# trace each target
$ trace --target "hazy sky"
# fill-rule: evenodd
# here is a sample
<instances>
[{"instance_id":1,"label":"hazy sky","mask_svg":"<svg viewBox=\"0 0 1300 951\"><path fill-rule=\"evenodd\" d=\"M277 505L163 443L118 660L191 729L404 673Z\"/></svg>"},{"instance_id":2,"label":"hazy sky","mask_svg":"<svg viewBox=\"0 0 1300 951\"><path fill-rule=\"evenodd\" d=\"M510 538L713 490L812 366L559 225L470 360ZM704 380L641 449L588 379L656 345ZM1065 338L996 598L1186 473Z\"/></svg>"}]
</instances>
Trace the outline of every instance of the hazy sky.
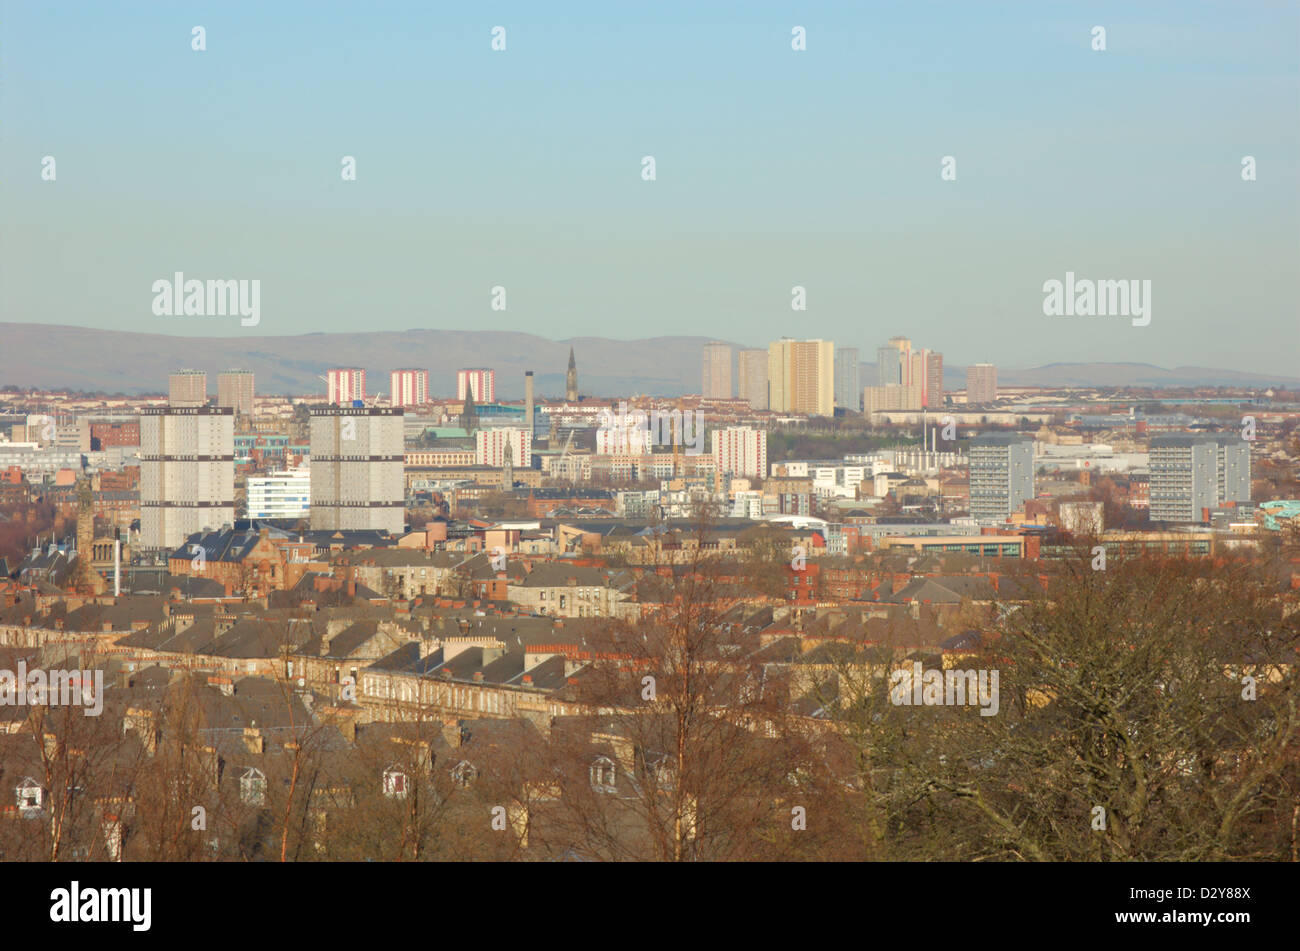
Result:
<instances>
[{"instance_id":1,"label":"hazy sky","mask_svg":"<svg viewBox=\"0 0 1300 951\"><path fill-rule=\"evenodd\" d=\"M863 348L863 360L894 333L943 352L949 364L1114 360L1297 373L1300 330L1300 5L1294 2L1154 3L835 3L697 2L489 3L71 3L0 0L0 319L182 334L263 335L364 329L451 328L531 331L548 337L701 334L759 346L780 335L816 336ZM1122 318L1044 317L1042 284L1069 271L1081 278L1151 280L1152 322L1141 328ZM178 270L189 278L261 280L261 324L242 328L237 317L155 317L151 285ZM791 286L807 287L807 312L791 311ZM507 310L489 308L493 284L507 288ZM955 157L957 181L940 180L941 158ZM356 157L357 181L341 180L344 155ZM793 26L806 28L807 51L791 50ZM1241 161L1255 156L1258 180L1242 181ZM495 25L506 27L506 51L490 49ZM191 49L193 26L206 28L206 51ZM56 158L56 181L40 178L45 155ZM657 180L642 180L644 155L655 157ZM1106 28L1106 51L1092 50L1095 25Z\"/></svg>"}]
</instances>

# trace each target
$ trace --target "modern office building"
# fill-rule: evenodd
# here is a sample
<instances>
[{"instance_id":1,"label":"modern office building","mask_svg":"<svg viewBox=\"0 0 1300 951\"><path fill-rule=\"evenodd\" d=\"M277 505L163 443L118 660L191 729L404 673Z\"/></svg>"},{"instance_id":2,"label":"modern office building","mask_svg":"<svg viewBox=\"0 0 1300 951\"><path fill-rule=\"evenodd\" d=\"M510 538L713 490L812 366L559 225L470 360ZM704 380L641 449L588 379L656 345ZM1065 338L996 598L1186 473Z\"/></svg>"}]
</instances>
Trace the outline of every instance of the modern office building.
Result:
<instances>
[{"instance_id":1,"label":"modern office building","mask_svg":"<svg viewBox=\"0 0 1300 951\"><path fill-rule=\"evenodd\" d=\"M206 372L194 369L184 369L169 374L169 405L179 407L189 407L205 405L207 401L206 380Z\"/></svg>"},{"instance_id":2,"label":"modern office building","mask_svg":"<svg viewBox=\"0 0 1300 951\"><path fill-rule=\"evenodd\" d=\"M247 507L249 519L301 519L310 517L310 470L306 466L297 469L275 472L267 476L249 477L247 481Z\"/></svg>"},{"instance_id":3,"label":"modern office building","mask_svg":"<svg viewBox=\"0 0 1300 951\"><path fill-rule=\"evenodd\" d=\"M463 401L469 396L476 403L490 403L495 401L495 370L485 368L469 368L457 370L457 399Z\"/></svg>"},{"instance_id":4,"label":"modern office building","mask_svg":"<svg viewBox=\"0 0 1300 951\"><path fill-rule=\"evenodd\" d=\"M834 345L832 341L818 339L802 341L785 338L770 345L768 373L769 393L769 408L777 412L832 416L834 412Z\"/></svg>"},{"instance_id":5,"label":"modern office building","mask_svg":"<svg viewBox=\"0 0 1300 951\"><path fill-rule=\"evenodd\" d=\"M512 466L523 469L531 467L533 433L526 428L512 427L499 427L501 428L479 429L475 434L475 464L499 468L505 464L506 446L510 446Z\"/></svg>"},{"instance_id":6,"label":"modern office building","mask_svg":"<svg viewBox=\"0 0 1300 951\"><path fill-rule=\"evenodd\" d=\"M310 418L310 522L312 530L386 530L395 534L402 531L404 524L404 412L401 408L379 407L329 406L312 408Z\"/></svg>"},{"instance_id":7,"label":"modern office building","mask_svg":"<svg viewBox=\"0 0 1300 951\"><path fill-rule=\"evenodd\" d=\"M474 405L475 417L474 429L513 428L526 429L527 406L494 403ZM541 406L533 406L533 439L546 439L551 432L551 415L543 412ZM518 466L524 465L517 457L513 463Z\"/></svg>"},{"instance_id":8,"label":"modern office building","mask_svg":"<svg viewBox=\"0 0 1300 951\"><path fill-rule=\"evenodd\" d=\"M147 407L141 411L140 484L141 524L141 547L146 550L177 549L194 532L217 529L234 522L234 417L232 408L201 405Z\"/></svg>"},{"instance_id":9,"label":"modern office building","mask_svg":"<svg viewBox=\"0 0 1300 951\"><path fill-rule=\"evenodd\" d=\"M762 349L741 349L738 355L738 397L748 401L752 410L765 410L769 409L768 375L769 351Z\"/></svg>"},{"instance_id":10,"label":"modern office building","mask_svg":"<svg viewBox=\"0 0 1300 951\"><path fill-rule=\"evenodd\" d=\"M1249 502L1251 498L1251 472L1250 443L1236 436L1205 434L1159 436L1152 439L1150 445L1149 519L1153 522L1174 522L1203 523L1209 521L1209 511L1229 503Z\"/></svg>"},{"instance_id":11,"label":"modern office building","mask_svg":"<svg viewBox=\"0 0 1300 951\"><path fill-rule=\"evenodd\" d=\"M966 379L966 385L967 403L972 404L983 404L995 402L997 398L997 372L994 364L974 364L967 368Z\"/></svg>"},{"instance_id":12,"label":"modern office building","mask_svg":"<svg viewBox=\"0 0 1300 951\"><path fill-rule=\"evenodd\" d=\"M327 372L328 395L327 402L332 405L349 404L356 400L364 401L366 397L366 371L362 368L330 368Z\"/></svg>"},{"instance_id":13,"label":"modern office building","mask_svg":"<svg viewBox=\"0 0 1300 951\"><path fill-rule=\"evenodd\" d=\"M846 409L853 413L861 411L860 353L857 347L840 347L835 350L834 371L834 390L836 407Z\"/></svg>"},{"instance_id":14,"label":"modern office building","mask_svg":"<svg viewBox=\"0 0 1300 951\"><path fill-rule=\"evenodd\" d=\"M1035 495L1034 445L1032 437L1016 433L999 433L980 436L971 441L969 482L970 516L982 524L1001 524Z\"/></svg>"},{"instance_id":15,"label":"modern office building","mask_svg":"<svg viewBox=\"0 0 1300 951\"><path fill-rule=\"evenodd\" d=\"M730 427L722 429L715 429L710 432L711 448L714 460L715 472L720 475L734 475L761 479L767 475L767 431L746 427Z\"/></svg>"},{"instance_id":16,"label":"modern office building","mask_svg":"<svg viewBox=\"0 0 1300 951\"><path fill-rule=\"evenodd\" d=\"M218 373L218 391L217 406L233 409L238 416L252 416L254 411L254 374L252 370L232 369Z\"/></svg>"},{"instance_id":17,"label":"modern office building","mask_svg":"<svg viewBox=\"0 0 1300 951\"><path fill-rule=\"evenodd\" d=\"M702 396L707 399L731 399L733 394L732 381L733 348L726 343L714 341L705 344L703 351L703 363Z\"/></svg>"},{"instance_id":18,"label":"modern office building","mask_svg":"<svg viewBox=\"0 0 1300 951\"><path fill-rule=\"evenodd\" d=\"M390 371L390 406L399 407L418 406L428 402L428 371L424 369L401 368Z\"/></svg>"}]
</instances>

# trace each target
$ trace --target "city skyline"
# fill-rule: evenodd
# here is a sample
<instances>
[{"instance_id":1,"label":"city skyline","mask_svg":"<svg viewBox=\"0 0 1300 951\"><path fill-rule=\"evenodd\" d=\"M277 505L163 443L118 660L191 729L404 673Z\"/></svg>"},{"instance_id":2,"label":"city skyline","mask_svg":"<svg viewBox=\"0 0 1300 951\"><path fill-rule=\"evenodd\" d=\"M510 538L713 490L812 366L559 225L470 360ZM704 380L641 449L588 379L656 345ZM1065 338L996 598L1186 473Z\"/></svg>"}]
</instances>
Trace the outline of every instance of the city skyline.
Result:
<instances>
[{"instance_id":1,"label":"city skyline","mask_svg":"<svg viewBox=\"0 0 1300 951\"><path fill-rule=\"evenodd\" d=\"M765 875L790 862L888 867L890 906L930 896L935 865L979 864L975 900L994 914L1014 895L1052 932L1168 922L1248 937L1283 890L1254 879L1300 855L1300 295L1300 2L1125 0L607 4L310 3L304 0L0 3L0 860L16 870L11 935L69 924L188 935L208 878L261 864L269 887L248 894L288 913L225 915L253 939L373 937L377 904L360 893L334 914L303 914L331 883L374 878L381 903L416 896L411 863L514 864L531 879L552 864L753 864ZM1072 890L1048 872L1070 865L1116 880ZM1204 863L1232 862L1230 882L1177 885ZM1184 872L1173 883L1131 882L1136 861Z\"/></svg>"},{"instance_id":2,"label":"city skyline","mask_svg":"<svg viewBox=\"0 0 1300 951\"><path fill-rule=\"evenodd\" d=\"M274 9L179 7L169 15L84 8L77 31L60 30L54 10L20 6L6 16L5 151L0 168L6 191L0 312L13 320L255 340L275 335L469 325L567 339L591 336L640 338L745 326L750 347L784 335L791 323L838 344L871 347L857 329L870 314L909 315L897 332L943 343L949 361L1035 366L1065 358L1287 371L1291 355L1262 342L1294 335L1298 318L1288 278L1300 240L1300 137L1289 117L1300 111L1300 55L1284 40L1300 27L1300 9L1198 6L1175 31L1158 14L1105 3L1002 10L950 6L866 11L828 3L796 13L768 3L741 14L702 15L680 5L629 13L580 3L541 26L528 8L510 4L489 14L399 6L380 13L288 5ZM1044 285L1069 274L1091 281L1151 281L1150 324L1044 315ZM179 272L197 281L260 281L260 311L253 326L238 318L158 316L151 287ZM350 68L333 74L307 59L313 47L344 50ZM156 135L159 116L179 117L184 135ZM204 24L206 49L190 49L191 24ZM655 66L669 52L682 70L670 78ZM508 47L493 51L491 28L506 27ZM806 50L790 48L794 25L806 29ZM1106 27L1106 50L1092 48L1094 25ZM791 311L794 287L804 288L806 311ZM57 161L57 178L41 178L46 156ZM642 178L644 157L655 158L655 180ZM455 88L455 97L428 98L428 88ZM158 66L167 69L167 85L148 82ZM355 180L340 176L346 158L355 160Z\"/></svg>"},{"instance_id":3,"label":"city skyline","mask_svg":"<svg viewBox=\"0 0 1300 951\"><path fill-rule=\"evenodd\" d=\"M385 384L369 385L391 371L407 369L424 359L429 395L456 394L456 374L465 367L491 362L499 376L501 398L519 399L523 371L536 370L539 396L563 394L564 367L571 346L578 352L588 396L611 396L637 392L657 396L699 393L699 362L709 337L664 337L626 341L603 338L546 339L524 334L425 330L260 338L257 351L245 351L237 338L196 338L98 331L94 329L0 324L8 345L0 355L0 383L38 388L133 393L151 392L145 381L199 363L214 378L238 363L256 371L260 391L311 393L344 354L371 371L367 389L386 393ZM1300 374L1267 372L1257 368L1166 366L1117 360L1105 362L1049 361L1023 367L984 357L970 362L953 358L942 341L929 341L946 366L945 392L962 389L964 368L992 362L1008 385L1096 387L1277 386L1293 388L1300 383ZM743 358L760 354L765 387L768 340L758 349L723 341L734 350L736 390L746 381ZM107 349L139 355L133 367L101 360ZM872 385L878 361L861 359L862 385ZM857 349L867 358L879 351L872 340ZM879 341L898 328L881 328ZM644 352L656 352L657 359L647 364Z\"/></svg>"}]
</instances>

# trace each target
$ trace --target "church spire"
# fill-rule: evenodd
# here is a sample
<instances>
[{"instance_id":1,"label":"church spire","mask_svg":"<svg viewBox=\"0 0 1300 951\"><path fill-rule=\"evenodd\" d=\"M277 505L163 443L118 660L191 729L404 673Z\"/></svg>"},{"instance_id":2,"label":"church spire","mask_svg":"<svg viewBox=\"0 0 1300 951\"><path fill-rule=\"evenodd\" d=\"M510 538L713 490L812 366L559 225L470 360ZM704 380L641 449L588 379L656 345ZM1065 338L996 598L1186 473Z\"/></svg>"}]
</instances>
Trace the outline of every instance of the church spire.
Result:
<instances>
[{"instance_id":1,"label":"church spire","mask_svg":"<svg viewBox=\"0 0 1300 951\"><path fill-rule=\"evenodd\" d=\"M566 377L566 400L571 401L578 401L578 388L576 362L573 348L571 345L568 366Z\"/></svg>"},{"instance_id":2,"label":"church spire","mask_svg":"<svg viewBox=\"0 0 1300 951\"><path fill-rule=\"evenodd\" d=\"M478 426L478 416L472 393L467 387L465 400L463 404L460 420L462 427L468 435L473 435Z\"/></svg>"}]
</instances>

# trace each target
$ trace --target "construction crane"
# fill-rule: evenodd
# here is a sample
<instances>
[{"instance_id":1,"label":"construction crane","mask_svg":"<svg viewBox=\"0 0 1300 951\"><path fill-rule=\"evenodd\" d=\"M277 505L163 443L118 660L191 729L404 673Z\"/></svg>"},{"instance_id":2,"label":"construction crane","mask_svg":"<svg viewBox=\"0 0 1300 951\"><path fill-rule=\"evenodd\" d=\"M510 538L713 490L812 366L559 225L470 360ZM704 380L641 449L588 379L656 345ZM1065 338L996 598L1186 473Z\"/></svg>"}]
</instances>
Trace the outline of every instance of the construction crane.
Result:
<instances>
[{"instance_id":1,"label":"construction crane","mask_svg":"<svg viewBox=\"0 0 1300 951\"><path fill-rule=\"evenodd\" d=\"M566 442L559 459L559 464L561 471L564 471L564 464L567 458L572 445L574 431L570 429Z\"/></svg>"}]
</instances>

